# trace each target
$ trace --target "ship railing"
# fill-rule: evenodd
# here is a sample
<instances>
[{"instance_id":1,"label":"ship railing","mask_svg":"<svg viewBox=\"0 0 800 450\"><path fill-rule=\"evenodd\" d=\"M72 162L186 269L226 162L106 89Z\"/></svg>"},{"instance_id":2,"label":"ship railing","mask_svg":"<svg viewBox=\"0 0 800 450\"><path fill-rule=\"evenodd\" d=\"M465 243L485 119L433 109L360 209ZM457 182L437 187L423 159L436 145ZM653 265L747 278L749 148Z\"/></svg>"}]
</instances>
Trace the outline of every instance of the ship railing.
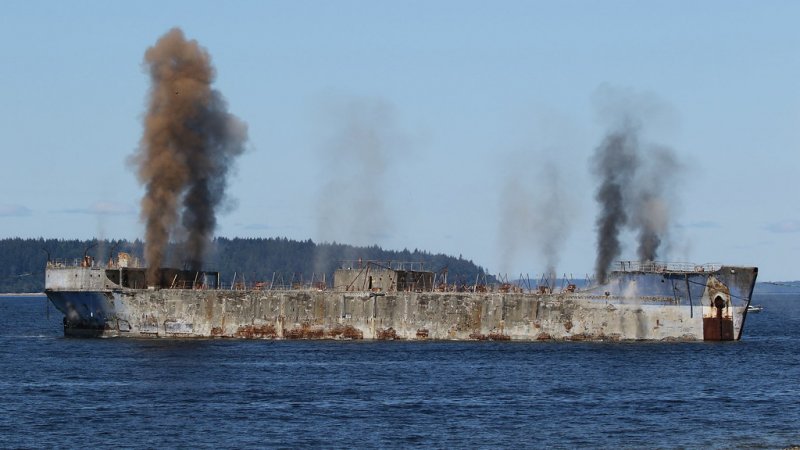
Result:
<instances>
[{"instance_id":1,"label":"ship railing","mask_svg":"<svg viewBox=\"0 0 800 450\"><path fill-rule=\"evenodd\" d=\"M223 284L222 289L237 291L271 291L294 290L310 290L323 291L330 288L323 282L311 282L307 281L303 282L281 282L259 281L235 281L235 282Z\"/></svg>"},{"instance_id":2,"label":"ship railing","mask_svg":"<svg viewBox=\"0 0 800 450\"><path fill-rule=\"evenodd\" d=\"M184 280L176 281L169 286L170 289L193 290L213 290L217 287L212 283L204 282L204 280L192 281Z\"/></svg>"},{"instance_id":3,"label":"ship railing","mask_svg":"<svg viewBox=\"0 0 800 450\"><path fill-rule=\"evenodd\" d=\"M65 258L56 258L48 260L47 264L47 268L75 268L79 267L90 268L98 268L100 267L94 259L72 258L73 259Z\"/></svg>"},{"instance_id":4,"label":"ship railing","mask_svg":"<svg viewBox=\"0 0 800 450\"><path fill-rule=\"evenodd\" d=\"M393 293L402 292L429 292L452 293L475 293L498 294L552 294L573 293L586 284L583 280L578 284L565 282L562 286L536 286L530 287L515 283L470 284L460 283L438 283L425 288L417 287L394 289L387 291L375 288L371 291L376 292L389 292ZM357 292L362 292L364 289L352 286L342 285L333 287L334 291Z\"/></svg>"},{"instance_id":5,"label":"ship railing","mask_svg":"<svg viewBox=\"0 0 800 450\"><path fill-rule=\"evenodd\" d=\"M721 264L715 263L693 264L695 263L675 262L643 261L620 261L612 265L612 271L621 272L642 272L653 273L676 272L680 273L695 272L712 272L717 271L721 268Z\"/></svg>"},{"instance_id":6,"label":"ship railing","mask_svg":"<svg viewBox=\"0 0 800 450\"><path fill-rule=\"evenodd\" d=\"M388 261L366 260L359 259L357 260L346 260L340 261L339 269L346 269L350 270L355 269L361 269L369 267L399 271L417 271L419 272L426 271L424 262L396 261Z\"/></svg>"},{"instance_id":7,"label":"ship railing","mask_svg":"<svg viewBox=\"0 0 800 450\"><path fill-rule=\"evenodd\" d=\"M100 268L114 269L127 268L140 268L139 262L138 258L135 258L126 265L119 265L118 261L110 260L106 263L102 264L97 260L91 257L87 257L85 258L56 258L48 260L47 265L48 268L78 268L78 267L99 269Z\"/></svg>"}]
</instances>

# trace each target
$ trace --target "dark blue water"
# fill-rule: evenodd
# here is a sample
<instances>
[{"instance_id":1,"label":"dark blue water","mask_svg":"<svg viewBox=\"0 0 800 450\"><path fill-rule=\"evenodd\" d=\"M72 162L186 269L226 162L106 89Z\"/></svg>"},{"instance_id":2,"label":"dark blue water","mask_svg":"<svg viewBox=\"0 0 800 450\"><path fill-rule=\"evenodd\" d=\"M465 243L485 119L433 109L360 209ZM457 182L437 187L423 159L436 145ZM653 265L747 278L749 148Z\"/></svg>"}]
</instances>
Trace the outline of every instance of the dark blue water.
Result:
<instances>
[{"instance_id":1,"label":"dark blue water","mask_svg":"<svg viewBox=\"0 0 800 450\"><path fill-rule=\"evenodd\" d=\"M749 316L743 341L730 343L678 343L298 342L199 340L185 341L63 338L60 315L51 306L48 319L45 298L0 298L0 447L227 447L419 447L696 448L779 448L800 444L800 294L756 297L766 311Z\"/></svg>"}]
</instances>

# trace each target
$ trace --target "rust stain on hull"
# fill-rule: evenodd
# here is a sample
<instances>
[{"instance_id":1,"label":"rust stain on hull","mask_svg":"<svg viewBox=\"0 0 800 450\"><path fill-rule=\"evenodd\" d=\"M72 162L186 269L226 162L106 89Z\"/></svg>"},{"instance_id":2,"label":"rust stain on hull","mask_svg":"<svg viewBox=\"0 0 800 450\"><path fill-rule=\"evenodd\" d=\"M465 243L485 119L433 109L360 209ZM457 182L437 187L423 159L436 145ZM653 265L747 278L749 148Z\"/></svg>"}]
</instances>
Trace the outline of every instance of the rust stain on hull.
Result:
<instances>
[{"instance_id":1,"label":"rust stain on hull","mask_svg":"<svg viewBox=\"0 0 800 450\"><path fill-rule=\"evenodd\" d=\"M732 318L714 317L703 317L703 338L707 341L727 341L734 340L734 330Z\"/></svg>"},{"instance_id":2,"label":"rust stain on hull","mask_svg":"<svg viewBox=\"0 0 800 450\"><path fill-rule=\"evenodd\" d=\"M326 336L323 328L314 326L313 327L306 323L303 323L300 327L296 327L288 330L284 330L284 339L322 339Z\"/></svg>"},{"instance_id":3,"label":"rust stain on hull","mask_svg":"<svg viewBox=\"0 0 800 450\"><path fill-rule=\"evenodd\" d=\"M270 324L258 325L248 325L239 327L233 337L251 339L274 339L278 337L278 334L274 325ZM217 327L217 329L221 336L222 329ZM212 329L212 335L214 335L214 329Z\"/></svg>"},{"instance_id":4,"label":"rust stain on hull","mask_svg":"<svg viewBox=\"0 0 800 450\"><path fill-rule=\"evenodd\" d=\"M340 326L335 327L327 333L327 337L334 339L359 340L363 339L363 332L350 325Z\"/></svg>"},{"instance_id":5,"label":"rust stain on hull","mask_svg":"<svg viewBox=\"0 0 800 450\"><path fill-rule=\"evenodd\" d=\"M377 340L397 340L398 338L397 332L394 328L390 327L388 329L384 329L378 330L376 337Z\"/></svg>"},{"instance_id":6,"label":"rust stain on hull","mask_svg":"<svg viewBox=\"0 0 800 450\"><path fill-rule=\"evenodd\" d=\"M491 332L487 334L482 334L478 332L475 332L469 335L469 339L484 341L505 341L512 340L510 336L503 334L499 332Z\"/></svg>"}]
</instances>

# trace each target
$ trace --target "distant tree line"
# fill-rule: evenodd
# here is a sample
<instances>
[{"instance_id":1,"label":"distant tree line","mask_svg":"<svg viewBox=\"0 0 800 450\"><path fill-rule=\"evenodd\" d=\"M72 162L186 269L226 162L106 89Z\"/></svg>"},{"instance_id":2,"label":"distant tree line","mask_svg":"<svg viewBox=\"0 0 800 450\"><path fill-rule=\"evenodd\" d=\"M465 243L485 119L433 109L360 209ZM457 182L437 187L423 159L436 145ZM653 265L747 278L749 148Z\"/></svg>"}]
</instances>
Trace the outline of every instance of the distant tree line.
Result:
<instances>
[{"instance_id":1,"label":"distant tree line","mask_svg":"<svg viewBox=\"0 0 800 450\"><path fill-rule=\"evenodd\" d=\"M755 294L795 294L800 292L800 281L783 281L781 282L757 282L755 290Z\"/></svg>"},{"instance_id":2,"label":"distant tree line","mask_svg":"<svg viewBox=\"0 0 800 450\"><path fill-rule=\"evenodd\" d=\"M416 249L399 251L385 250L377 246L360 247L336 243L315 243L311 240L299 241L282 238L228 238L220 237L215 239L205 269L219 271L224 284L229 283L236 277L247 282L270 281L277 276L286 282L290 280L319 281L324 276L329 286L334 271L344 263L352 265L369 261L423 263L425 270L443 273L447 272L448 282L472 284L479 278L487 282L495 281L493 277L487 275L484 269L471 261L442 254L434 254ZM143 261L144 243L140 240L97 240L31 239L9 238L0 240L0 292L42 292L44 288L44 272L48 259L74 261L90 255L98 264L105 264L120 252L126 252ZM182 268L182 262L177 259L178 250L174 247L168 251L167 261L171 267Z\"/></svg>"}]
</instances>

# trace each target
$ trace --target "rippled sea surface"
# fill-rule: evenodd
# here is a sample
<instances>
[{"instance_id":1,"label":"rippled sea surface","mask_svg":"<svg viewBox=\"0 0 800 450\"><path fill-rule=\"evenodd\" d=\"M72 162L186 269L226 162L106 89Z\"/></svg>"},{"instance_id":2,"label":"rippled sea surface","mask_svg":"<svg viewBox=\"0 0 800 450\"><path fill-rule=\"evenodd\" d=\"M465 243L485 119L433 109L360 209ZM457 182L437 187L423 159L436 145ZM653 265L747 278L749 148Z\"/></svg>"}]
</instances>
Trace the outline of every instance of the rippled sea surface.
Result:
<instances>
[{"instance_id":1,"label":"rippled sea surface","mask_svg":"<svg viewBox=\"0 0 800 450\"><path fill-rule=\"evenodd\" d=\"M41 297L0 297L0 447L147 447L279 447L610 448L782 448L800 444L800 294L770 294L754 298L766 310L748 316L743 341L723 343L633 343L375 342L78 339L63 338L60 314Z\"/></svg>"}]
</instances>

